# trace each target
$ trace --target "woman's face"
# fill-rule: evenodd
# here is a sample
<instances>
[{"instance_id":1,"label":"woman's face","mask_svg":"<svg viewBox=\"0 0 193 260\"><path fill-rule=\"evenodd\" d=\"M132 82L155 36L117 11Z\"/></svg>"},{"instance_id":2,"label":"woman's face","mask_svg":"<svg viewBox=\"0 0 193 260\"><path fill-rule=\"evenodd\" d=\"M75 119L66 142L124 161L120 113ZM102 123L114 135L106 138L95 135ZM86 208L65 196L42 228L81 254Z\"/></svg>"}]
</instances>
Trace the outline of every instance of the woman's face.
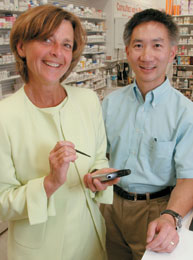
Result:
<instances>
[{"instance_id":1,"label":"woman's face","mask_svg":"<svg viewBox=\"0 0 193 260\"><path fill-rule=\"evenodd\" d=\"M37 40L31 41L27 43L18 43L17 48L19 55L26 58L28 70L29 79L29 83L38 82L42 84L46 84L53 85L58 84L61 77L65 74L69 67L71 63L74 38L74 32L72 26L70 22L64 20L53 34L48 39L42 40Z\"/></svg>"}]
</instances>

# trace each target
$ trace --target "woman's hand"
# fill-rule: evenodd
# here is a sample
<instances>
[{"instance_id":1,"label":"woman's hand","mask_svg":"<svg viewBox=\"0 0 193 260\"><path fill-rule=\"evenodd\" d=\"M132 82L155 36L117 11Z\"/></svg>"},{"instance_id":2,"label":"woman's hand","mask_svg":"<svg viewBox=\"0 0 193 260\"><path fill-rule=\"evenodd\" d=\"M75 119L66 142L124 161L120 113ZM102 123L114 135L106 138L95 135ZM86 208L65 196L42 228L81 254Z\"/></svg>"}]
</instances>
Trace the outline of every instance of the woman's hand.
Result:
<instances>
[{"instance_id":1,"label":"woman's hand","mask_svg":"<svg viewBox=\"0 0 193 260\"><path fill-rule=\"evenodd\" d=\"M45 189L48 197L50 197L52 194L54 192L62 185L64 184L67 178L67 173L70 163L70 162L74 162L77 158L77 157L74 144L68 141L59 141L54 148L50 153L49 159L50 169L50 173L49 175L45 177L44 184Z\"/></svg>"},{"instance_id":2,"label":"woman's hand","mask_svg":"<svg viewBox=\"0 0 193 260\"><path fill-rule=\"evenodd\" d=\"M104 182L102 182L98 179L97 178L95 179L92 178L92 175L96 175L101 174L113 172L118 170L111 168L105 168L103 169L98 170L93 173L89 173L84 176L84 183L86 187L90 189L90 190L94 192L98 191L102 191L106 189L109 186L116 184L119 180L121 178L116 178L116 179Z\"/></svg>"}]
</instances>

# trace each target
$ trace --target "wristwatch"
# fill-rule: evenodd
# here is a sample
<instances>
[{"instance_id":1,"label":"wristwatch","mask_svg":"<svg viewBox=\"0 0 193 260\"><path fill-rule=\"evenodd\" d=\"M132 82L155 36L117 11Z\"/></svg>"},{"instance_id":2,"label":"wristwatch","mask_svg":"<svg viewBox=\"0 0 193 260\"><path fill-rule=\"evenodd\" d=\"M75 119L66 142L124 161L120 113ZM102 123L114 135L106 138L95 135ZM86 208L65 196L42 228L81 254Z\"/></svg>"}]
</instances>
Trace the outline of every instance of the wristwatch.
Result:
<instances>
[{"instance_id":1,"label":"wristwatch","mask_svg":"<svg viewBox=\"0 0 193 260\"><path fill-rule=\"evenodd\" d=\"M176 212L172 210L167 209L163 211L159 214L161 215L165 214L169 214L169 215L173 216L173 217L175 220L176 225L176 229L180 229L182 226L182 216Z\"/></svg>"}]
</instances>

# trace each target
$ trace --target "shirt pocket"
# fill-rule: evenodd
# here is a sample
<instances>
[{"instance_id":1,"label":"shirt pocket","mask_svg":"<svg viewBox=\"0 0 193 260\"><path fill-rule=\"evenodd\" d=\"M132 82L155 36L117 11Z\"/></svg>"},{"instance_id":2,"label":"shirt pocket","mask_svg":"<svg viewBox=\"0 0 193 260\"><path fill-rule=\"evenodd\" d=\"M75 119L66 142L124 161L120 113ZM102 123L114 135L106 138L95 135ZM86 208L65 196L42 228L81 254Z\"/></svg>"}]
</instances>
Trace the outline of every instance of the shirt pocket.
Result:
<instances>
[{"instance_id":1,"label":"shirt pocket","mask_svg":"<svg viewBox=\"0 0 193 260\"><path fill-rule=\"evenodd\" d=\"M46 223L33 225L30 225L28 220L26 219L24 220L18 220L14 222L13 227L13 233L15 241L15 242L21 246L34 249L36 248L40 248L41 247L45 237Z\"/></svg>"},{"instance_id":2,"label":"shirt pocket","mask_svg":"<svg viewBox=\"0 0 193 260\"><path fill-rule=\"evenodd\" d=\"M175 142L173 141L159 141L153 140L153 142L151 146L150 155L150 159L149 157L151 167L153 171L153 172L162 174L166 173L169 174L173 166L173 155L175 146Z\"/></svg>"}]
</instances>

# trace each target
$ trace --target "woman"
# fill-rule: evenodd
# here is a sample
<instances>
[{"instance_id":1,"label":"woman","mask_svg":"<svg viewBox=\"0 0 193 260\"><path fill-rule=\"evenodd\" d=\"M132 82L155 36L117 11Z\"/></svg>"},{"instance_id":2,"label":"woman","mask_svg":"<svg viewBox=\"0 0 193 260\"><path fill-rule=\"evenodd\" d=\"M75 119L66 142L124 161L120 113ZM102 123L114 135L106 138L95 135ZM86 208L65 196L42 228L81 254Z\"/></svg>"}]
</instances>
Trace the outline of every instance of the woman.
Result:
<instances>
[{"instance_id":1,"label":"woman","mask_svg":"<svg viewBox=\"0 0 193 260\"><path fill-rule=\"evenodd\" d=\"M33 8L19 16L12 29L10 39L11 48L15 56L19 72L24 81L24 87L8 98L0 102L0 220L9 221L8 246L8 260L15 260L69 260L76 259L81 260L106 259L105 246L105 232L104 223L96 202L112 203L112 196L111 189L104 191L108 185L114 184L117 180L112 181L107 184L103 184L98 180L92 181L90 172L96 169L100 169L97 173L108 172L112 169L102 169L109 166L105 157L106 145L105 134L99 101L94 93L89 90L64 86L60 83L65 79L76 65L84 47L85 39L85 34L77 17L57 7L47 5ZM90 157L81 154L77 154L75 148L87 153Z\"/></svg>"}]
</instances>

